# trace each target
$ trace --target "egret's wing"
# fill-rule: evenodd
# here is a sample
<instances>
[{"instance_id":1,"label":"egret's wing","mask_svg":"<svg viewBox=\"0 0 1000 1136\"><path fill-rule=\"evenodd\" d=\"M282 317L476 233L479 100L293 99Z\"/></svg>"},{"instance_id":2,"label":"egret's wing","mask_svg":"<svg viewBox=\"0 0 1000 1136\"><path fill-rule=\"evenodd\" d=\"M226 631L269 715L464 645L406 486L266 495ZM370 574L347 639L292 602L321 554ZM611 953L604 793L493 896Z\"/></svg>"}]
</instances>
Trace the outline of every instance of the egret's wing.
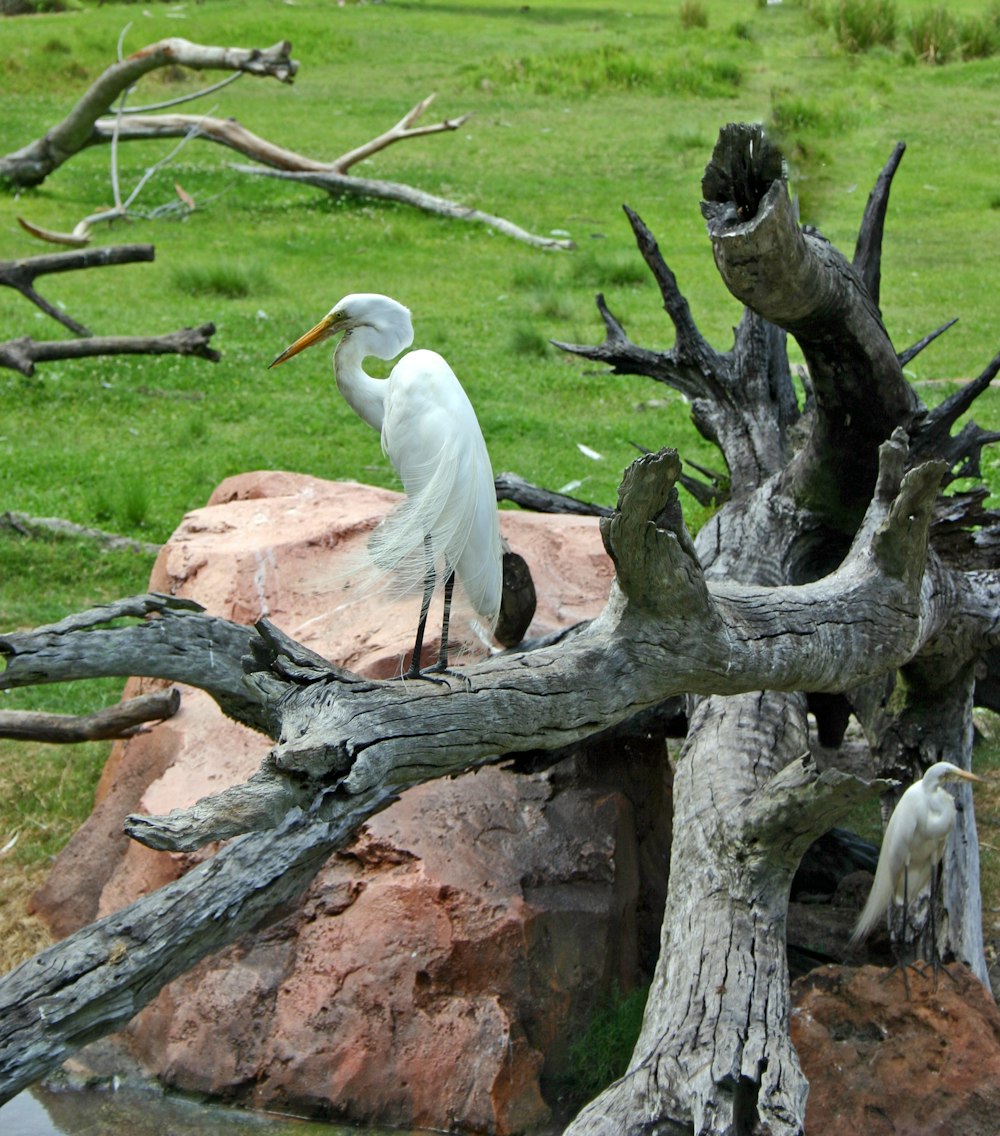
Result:
<instances>
[{"instance_id":1,"label":"egret's wing","mask_svg":"<svg viewBox=\"0 0 1000 1136\"><path fill-rule=\"evenodd\" d=\"M432 352L418 351L405 356L391 376L382 434L383 446L403 482L406 498L373 533L368 546L376 570L389 574L388 586L396 595L421 590L428 566L427 537L438 578L450 564L476 611L493 625L499 610L502 562L493 474L478 422L466 394L445 361Z\"/></svg>"},{"instance_id":2,"label":"egret's wing","mask_svg":"<svg viewBox=\"0 0 1000 1136\"><path fill-rule=\"evenodd\" d=\"M850 939L850 944L852 948L868 936L885 914L893 900L902 901L901 882L908 855L908 850L916 829L915 803L908 790L901 798L886 827L873 884L867 900Z\"/></svg>"}]
</instances>

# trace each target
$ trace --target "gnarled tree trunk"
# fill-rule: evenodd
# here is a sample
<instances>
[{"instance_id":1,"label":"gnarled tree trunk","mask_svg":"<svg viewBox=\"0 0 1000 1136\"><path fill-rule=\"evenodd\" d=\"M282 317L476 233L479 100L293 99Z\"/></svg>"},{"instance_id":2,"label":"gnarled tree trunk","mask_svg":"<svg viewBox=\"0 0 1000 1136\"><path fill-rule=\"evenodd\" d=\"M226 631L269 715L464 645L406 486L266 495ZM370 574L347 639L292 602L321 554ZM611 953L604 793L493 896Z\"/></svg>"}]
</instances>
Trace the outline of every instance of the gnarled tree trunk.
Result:
<instances>
[{"instance_id":1,"label":"gnarled tree trunk","mask_svg":"<svg viewBox=\"0 0 1000 1136\"><path fill-rule=\"evenodd\" d=\"M732 497L692 542L682 523L676 489L681 463L672 451L646 455L626 471L616 510L600 523L618 577L602 615L551 642L499 654L441 686L372 682L330 666L265 622L245 629L161 596L140 597L0 641L8 665L0 687L105 674L144 674L189 682L209 690L226 712L276 739L268 759L250 782L166 817L130 817L129 832L152 847L182 849L245 833L203 868L195 886L184 879L54 947L0 982L0 1005L23 1007L17 1014L0 1013L0 1098L25 1083L74 1044L121 1024L171 976L246 927L242 912L288 896L275 882L283 857L297 886L315 862L405 786L526 751L554 751L680 694L690 695L689 732L674 779L674 839L661 949L642 1031L627 1074L587 1107L567 1130L572 1133L796 1134L803 1132L806 1085L788 1036L789 992L784 933L791 876L805 848L862 800L890 787L817 765L808 756L808 708L815 708L824 740L836 744L850 704L887 773L908 778L932 758L968 765L972 665L996 644L999 579L980 542L961 539L978 499L939 504L939 490L960 466L967 475L988 435L968 426L954 438L950 428L1000 366L930 413L906 382L878 312L880 235L898 149L868 202L853 266L817 234L800 229L789 203L779 157L756 127L726 127L705 177L705 209L716 262L729 288L747 305L732 351L720 354L704 341L649 231L634 213L628 215L678 335L673 350L655 353L633 345L601 298L606 342L570 351L674 386L690 398L696 426L719 446L730 468ZM976 907L952 886L939 946L986 976ZM796 403L784 349L785 334L795 335L808 362L810 400L804 412ZM163 903L170 911L213 910L220 919L168 922L176 951L152 934L144 915ZM975 892L976 851L968 823L954 842L949 870ZM274 831L269 857L255 880L252 852ZM947 549L935 550L935 518L947 517ZM935 675L938 706L926 702Z\"/></svg>"}]
</instances>

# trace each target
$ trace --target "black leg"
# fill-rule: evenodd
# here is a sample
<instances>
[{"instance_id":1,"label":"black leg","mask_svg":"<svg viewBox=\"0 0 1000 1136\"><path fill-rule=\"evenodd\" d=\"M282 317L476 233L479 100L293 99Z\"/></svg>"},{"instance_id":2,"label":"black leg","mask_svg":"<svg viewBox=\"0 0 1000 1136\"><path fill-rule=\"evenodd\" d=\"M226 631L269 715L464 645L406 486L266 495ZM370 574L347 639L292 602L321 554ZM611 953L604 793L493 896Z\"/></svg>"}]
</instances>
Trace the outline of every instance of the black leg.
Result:
<instances>
[{"instance_id":1,"label":"black leg","mask_svg":"<svg viewBox=\"0 0 1000 1136\"><path fill-rule=\"evenodd\" d=\"M449 566L444 588L444 602L441 639L438 662L427 670L441 674L447 672L449 642L450 612L455 579L454 572Z\"/></svg>"},{"instance_id":2,"label":"black leg","mask_svg":"<svg viewBox=\"0 0 1000 1136\"><path fill-rule=\"evenodd\" d=\"M910 1000L910 992L907 973L908 959L905 957L907 953L907 925L909 898L908 889L908 867L904 867L904 886L903 915L901 939L901 959L900 966L904 984L904 988L907 1000Z\"/></svg>"},{"instance_id":3,"label":"black leg","mask_svg":"<svg viewBox=\"0 0 1000 1136\"><path fill-rule=\"evenodd\" d=\"M939 975L942 971L951 979L954 984L958 986L958 980L948 967L942 962L939 951L936 927L936 911L940 885L939 874L943 869L941 865L936 865L933 871L931 879L931 896L930 921L932 942L931 947L931 962L934 978L934 991L938 990Z\"/></svg>"},{"instance_id":4,"label":"black leg","mask_svg":"<svg viewBox=\"0 0 1000 1136\"><path fill-rule=\"evenodd\" d=\"M436 580L431 542L429 535L424 541L426 565L423 594L419 619L410 667L402 677L407 678L420 677L420 661L427 618Z\"/></svg>"},{"instance_id":5,"label":"black leg","mask_svg":"<svg viewBox=\"0 0 1000 1136\"><path fill-rule=\"evenodd\" d=\"M903 893L903 909L901 935L893 940L893 947L896 958L896 963L882 978L883 982L888 981L897 970L901 972L906 998L910 1001L910 992L907 973L908 962L906 958L907 952L907 918L909 897L908 892L908 869L904 866ZM890 936L891 934L891 918L890 920Z\"/></svg>"}]
</instances>

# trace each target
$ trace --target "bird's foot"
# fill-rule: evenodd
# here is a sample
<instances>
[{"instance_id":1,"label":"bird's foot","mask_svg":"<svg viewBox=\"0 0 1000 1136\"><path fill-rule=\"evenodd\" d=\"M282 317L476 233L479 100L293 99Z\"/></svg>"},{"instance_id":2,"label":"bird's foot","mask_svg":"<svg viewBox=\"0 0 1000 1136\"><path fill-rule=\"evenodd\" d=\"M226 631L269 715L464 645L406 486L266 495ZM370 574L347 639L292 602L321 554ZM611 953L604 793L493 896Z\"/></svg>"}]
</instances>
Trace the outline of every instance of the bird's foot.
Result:
<instances>
[{"instance_id":1,"label":"bird's foot","mask_svg":"<svg viewBox=\"0 0 1000 1136\"><path fill-rule=\"evenodd\" d=\"M449 667L446 660L440 660L409 677L419 677L429 681L449 685L445 679L434 677L440 675L444 675L462 680L467 686L471 685L468 677L460 672Z\"/></svg>"},{"instance_id":2,"label":"bird's foot","mask_svg":"<svg viewBox=\"0 0 1000 1136\"><path fill-rule=\"evenodd\" d=\"M933 987L935 992L937 992L939 983L939 974L944 973L956 988L960 985L958 978L952 972L948 965L944 964L936 954L930 963L922 963L919 969L921 974L926 974L929 968L933 974ZM915 969L918 969L916 964L914 964Z\"/></svg>"},{"instance_id":3,"label":"bird's foot","mask_svg":"<svg viewBox=\"0 0 1000 1136\"><path fill-rule=\"evenodd\" d=\"M441 685L450 685L446 679L436 677L433 667L429 667L422 670L418 668L411 667L406 671L396 676L395 679L402 682L419 679Z\"/></svg>"},{"instance_id":4,"label":"bird's foot","mask_svg":"<svg viewBox=\"0 0 1000 1136\"><path fill-rule=\"evenodd\" d=\"M440 685L450 685L445 678L439 678L438 675L446 675L464 678L459 672L453 671L448 668L446 662L439 659L438 662L421 669L415 655L408 669L396 677L401 681L420 679Z\"/></svg>"},{"instance_id":5,"label":"bird's foot","mask_svg":"<svg viewBox=\"0 0 1000 1136\"><path fill-rule=\"evenodd\" d=\"M911 967L918 969L916 962L904 963L896 962L882 977L881 982L888 982L897 971L902 975L905 995L908 1002L911 998L907 970Z\"/></svg>"}]
</instances>

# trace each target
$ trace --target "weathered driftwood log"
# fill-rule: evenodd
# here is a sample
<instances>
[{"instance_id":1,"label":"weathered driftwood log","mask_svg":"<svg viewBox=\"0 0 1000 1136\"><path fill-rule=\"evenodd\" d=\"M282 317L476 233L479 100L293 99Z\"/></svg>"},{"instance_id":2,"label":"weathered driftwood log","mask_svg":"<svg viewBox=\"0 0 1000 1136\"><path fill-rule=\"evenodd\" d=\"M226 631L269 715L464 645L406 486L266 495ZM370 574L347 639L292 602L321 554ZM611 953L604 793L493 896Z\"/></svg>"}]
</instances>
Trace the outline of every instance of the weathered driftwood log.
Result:
<instances>
[{"instance_id":1,"label":"weathered driftwood log","mask_svg":"<svg viewBox=\"0 0 1000 1136\"><path fill-rule=\"evenodd\" d=\"M155 847L183 849L242 832L266 832L313 801L344 811L375 794L528 751L554 750L687 693L690 729L674 775L675 834L660 956L642 1032L627 1073L581 1113L568 1131L633 1136L648 1132L801 1136L806 1086L787 1033L789 1002L784 932L790 876L804 848L864 796L885 789L808 762L807 696L819 692L854 709L889 776L914 775L931 755L969 764L971 677L978 660L996 657L1000 579L994 560L964 571L931 547L938 492L960 463L974 463L988 435L968 428L951 437L962 399L928 413L910 389L877 311L881 232L897 149L868 202L853 265L812 231L802 231L788 204L780 161L757 127L724 129L704 184L710 239L725 282L749 305L730 353L716 352L703 340L651 235L634 212L628 216L678 335L673 350L653 353L634 346L601 299L606 343L572 351L683 390L691 402L696 425L719 445L730 469L732 496L692 542L682 524L676 490L681 464L670 450L642 457L625 473L616 510L600 524L618 578L600 617L534 649L504 652L442 685L373 683L330 666L265 623L244 629L160 596L141 597L0 641L7 663L0 688L104 674L147 674L203 685L228 713L267 732L276 743L252 781L165 817L131 817L130 832ZM965 807L950 866L966 887L950 889L940 946L986 974L974 900L979 877L971 807ZM796 336L809 363L809 403L799 410L783 346L786 331ZM61 1033L28 1014L10 1047L40 1053ZM78 935L46 958L40 977L57 967L74 972ZM974 511L960 503L947 509L958 529ZM826 735L843 729L842 706L825 722ZM940 677L938 706L925 700L933 675ZM100 627L123 614L144 619L122 626ZM157 981L144 972L138 980L144 996ZM252 834L231 847L257 847ZM125 1003L135 986L118 986Z\"/></svg>"},{"instance_id":2,"label":"weathered driftwood log","mask_svg":"<svg viewBox=\"0 0 1000 1136\"><path fill-rule=\"evenodd\" d=\"M143 541L53 517L36 517L20 511L8 510L0 515L0 528L7 528L25 535L41 533L92 541L100 547L110 550L128 550L152 556L157 554L161 546L153 542Z\"/></svg>"},{"instance_id":3,"label":"weathered driftwood log","mask_svg":"<svg viewBox=\"0 0 1000 1136\"><path fill-rule=\"evenodd\" d=\"M906 446L898 443L886 448L885 476L856 551L835 577L799 588L707 587L680 519L674 486L680 463L670 452L638 459L624 481L618 511L604 523L605 539L619 569L619 584L601 618L551 647L502 655L442 688L423 683L374 683L335 669L264 624L254 630L215 619L169 597L140 597L0 641L8 667L0 678L2 688L100 674L126 673L169 676L207 688L240 720L262 724L277 741L255 782L165 818L132 818L132 834L158 847L185 847L256 828L280 850L273 826L311 800L352 819L337 830L345 841L363 817L410 783L446 775L524 748L554 748L677 692L692 689L735 691L773 684L841 685L846 674L866 674L909 657L922 630L936 624L912 566L920 560L939 470L927 465L900 480ZM0 1056L0 1097L13 1092L66 1054L68 1048L116 1027L179 970L249 925L235 891L222 904L230 921L186 929L173 964L163 954L178 925L169 923L166 940L139 929L161 925L163 909L186 912L188 901L218 911L213 888L191 877L62 942L0 983L0 1005L21 1008L5 1015ZM254 868L242 880L256 919L271 888ZM333 846L327 836L303 835L314 870ZM51 995L55 974L81 974L79 993ZM866 787L846 777L834 796L846 810ZM126 615L156 615L136 624L99 630L99 623ZM233 845L259 851L261 840ZM815 770L802 777L812 794ZM830 802L822 817L841 815ZM273 895L289 897L285 884Z\"/></svg>"},{"instance_id":4,"label":"weathered driftwood log","mask_svg":"<svg viewBox=\"0 0 1000 1136\"><path fill-rule=\"evenodd\" d=\"M142 49L108 68L91 87L64 120L29 145L0 158L0 179L18 187L37 185L80 150L93 145L160 138L200 138L226 146L274 170L236 166L242 173L270 173L320 186L335 196L351 195L396 201L442 216L483 223L511 237L543 248L573 248L573 242L533 234L508 220L396 182L353 177L346 172L356 163L395 143L459 129L469 117L468 113L429 124L417 124L434 99L433 93L416 104L390 129L330 160L315 159L258 136L232 118L177 114L120 113L103 118L143 75L159 67L174 65L200 70L217 69L273 77L290 84L299 65L290 58L291 44L285 41L265 50L209 47L172 37ZM23 227L41 239L76 245L87 244L93 221L114 219L128 212L121 207L81 220L70 234L54 233L22 220Z\"/></svg>"},{"instance_id":5,"label":"weathered driftwood log","mask_svg":"<svg viewBox=\"0 0 1000 1136\"><path fill-rule=\"evenodd\" d=\"M697 382L705 407L690 389L696 423L710 422L733 473L733 498L698 535L696 546L708 578L772 583L820 578L840 559L850 532L855 549L868 523L859 524L859 505L873 491L875 454L882 439L901 427L921 439L930 417L906 384L877 309L881 233L889 187L902 150L897 148L868 203L852 266L817 234L799 228L767 142L756 128L726 128L704 179L705 211L717 264L728 287L758 313L740 324L733 353ZM675 835L660 957L642 1032L626 1075L584 1110L568 1130L571 1134L661 1132L748 1133L758 1128L789 1135L802 1133L806 1086L787 1038L788 993L781 929L786 909L787 881L777 856L746 840L748 815L793 767L787 763L806 741L806 701L799 695L770 692L733 699L711 698L693 707L688 739L675 775ZM943 600L941 627L914 652L914 661L930 653L956 670L988 649L997 596L997 573L952 573L932 552L911 562L925 593ZM788 436L795 415L785 414L787 373L764 336L751 347L745 324L762 315L796 336L808 363L809 410ZM761 412L746 411L717 373L752 354L758 382L766 375L768 395L753 402L770 410L772 427L784 436L767 450L743 441ZM640 358L635 369L681 389L692 379L684 344L694 341L676 311L669 274L656 273L679 334L674 353ZM966 960L986 979L976 897L964 904L953 894L944 950ZM968 722L969 700L945 720L924 719L923 747L967 767L972 754L954 719ZM896 669L888 666L880 679L854 686L851 697L878 754L882 735L868 708L884 704ZM966 831L952 843L952 876L972 893L978 893L978 850ZM613 333L603 347L575 350L592 358L610 350L616 370L631 373L631 348ZM916 762L896 762L887 775L914 779ZM947 446L926 446L920 456L936 455L951 467ZM778 458L776 466L756 458L762 452Z\"/></svg>"},{"instance_id":6,"label":"weathered driftwood log","mask_svg":"<svg viewBox=\"0 0 1000 1136\"><path fill-rule=\"evenodd\" d=\"M206 323L196 328L185 328L159 336L91 336L76 339L52 341L38 341L26 336L0 344L0 365L29 376L33 374L36 363L110 355L128 354L196 356L217 363L222 355L208 344L216 329L213 323Z\"/></svg>"},{"instance_id":7,"label":"weathered driftwood log","mask_svg":"<svg viewBox=\"0 0 1000 1136\"><path fill-rule=\"evenodd\" d=\"M169 38L148 46L113 64L95 81L66 118L27 146L0 158L0 178L18 186L40 185L52 172L82 149L101 140L95 133L95 124L100 117L108 113L117 99L147 73L160 67L175 65L198 70L219 69L275 78L282 82L291 83L299 65L290 58L291 44L282 41L265 50L198 45L180 38Z\"/></svg>"},{"instance_id":8,"label":"weathered driftwood log","mask_svg":"<svg viewBox=\"0 0 1000 1136\"><path fill-rule=\"evenodd\" d=\"M315 799L309 812L293 811L277 829L238 840L172 884L95 923L22 964L0 981L0 1103L7 1100L89 1042L123 1027L165 984L208 954L233 941L279 905L295 899L335 848L345 843L364 820L392 802L393 794L388 786L346 800L338 793Z\"/></svg>"},{"instance_id":9,"label":"weathered driftwood log","mask_svg":"<svg viewBox=\"0 0 1000 1136\"><path fill-rule=\"evenodd\" d=\"M123 738L133 735L147 724L173 717L180 705L180 693L175 689L164 692L156 692L131 698L111 707L85 715L71 715L29 711L12 711L0 710L0 737L21 740L31 740L50 743L74 743L84 741Z\"/></svg>"}]
</instances>

